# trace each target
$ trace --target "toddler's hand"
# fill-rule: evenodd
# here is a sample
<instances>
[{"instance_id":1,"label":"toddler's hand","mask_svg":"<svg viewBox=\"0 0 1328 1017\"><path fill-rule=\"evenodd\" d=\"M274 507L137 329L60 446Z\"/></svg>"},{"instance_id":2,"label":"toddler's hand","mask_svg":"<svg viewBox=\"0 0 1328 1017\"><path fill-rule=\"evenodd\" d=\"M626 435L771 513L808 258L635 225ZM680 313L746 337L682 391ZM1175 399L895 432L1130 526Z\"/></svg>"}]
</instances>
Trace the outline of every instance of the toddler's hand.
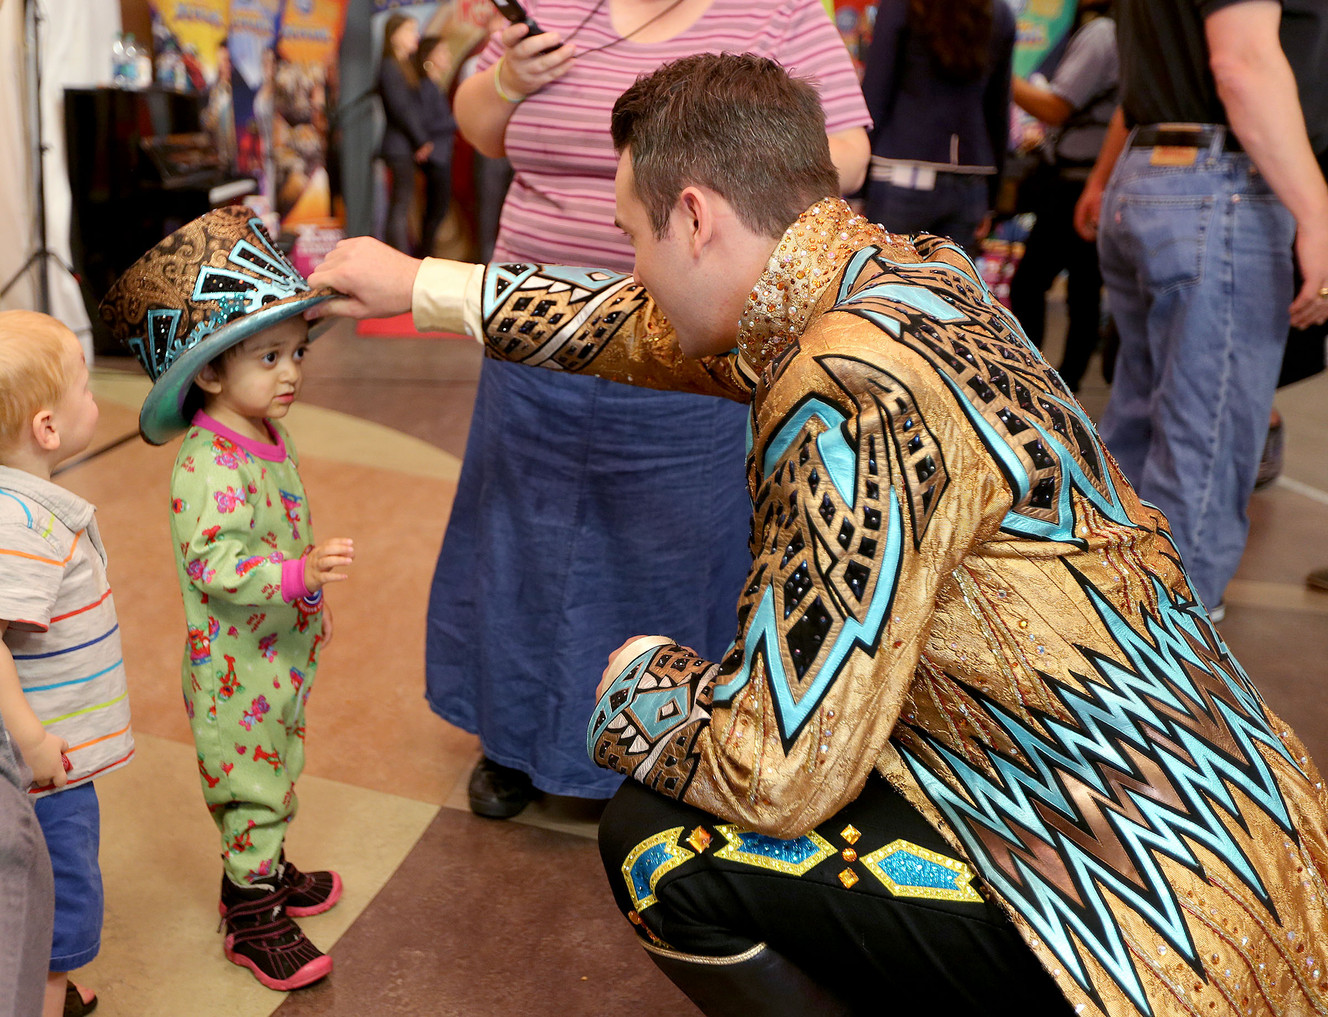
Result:
<instances>
[{"instance_id":1,"label":"toddler's hand","mask_svg":"<svg viewBox=\"0 0 1328 1017\"><path fill-rule=\"evenodd\" d=\"M62 788L67 782L66 770L64 764L64 754L68 749L67 741L45 730L41 740L36 745L22 748L24 758L33 773L34 784L40 787L51 785Z\"/></svg>"},{"instance_id":2,"label":"toddler's hand","mask_svg":"<svg viewBox=\"0 0 1328 1017\"><path fill-rule=\"evenodd\" d=\"M345 574L334 571L338 567L346 566L352 563L354 556L353 540L346 538L335 538L314 546L305 557L304 574L305 586L311 594L318 591L327 583L341 581L348 578Z\"/></svg>"}]
</instances>

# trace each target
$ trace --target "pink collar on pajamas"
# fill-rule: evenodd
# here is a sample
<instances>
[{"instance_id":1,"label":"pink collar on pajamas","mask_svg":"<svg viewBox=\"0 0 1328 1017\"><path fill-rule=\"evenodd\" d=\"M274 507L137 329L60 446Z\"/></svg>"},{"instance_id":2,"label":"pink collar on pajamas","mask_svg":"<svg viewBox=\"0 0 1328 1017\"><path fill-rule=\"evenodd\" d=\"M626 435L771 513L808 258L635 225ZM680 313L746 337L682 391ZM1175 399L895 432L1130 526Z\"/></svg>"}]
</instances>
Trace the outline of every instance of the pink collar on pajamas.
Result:
<instances>
[{"instance_id":1,"label":"pink collar on pajamas","mask_svg":"<svg viewBox=\"0 0 1328 1017\"><path fill-rule=\"evenodd\" d=\"M199 426L229 439L242 447L256 458L274 462L284 461L286 454L284 439L266 418L263 422L265 427L274 440L271 444L262 443L241 434L215 420L200 409L195 414L191 422L193 426Z\"/></svg>"}]
</instances>

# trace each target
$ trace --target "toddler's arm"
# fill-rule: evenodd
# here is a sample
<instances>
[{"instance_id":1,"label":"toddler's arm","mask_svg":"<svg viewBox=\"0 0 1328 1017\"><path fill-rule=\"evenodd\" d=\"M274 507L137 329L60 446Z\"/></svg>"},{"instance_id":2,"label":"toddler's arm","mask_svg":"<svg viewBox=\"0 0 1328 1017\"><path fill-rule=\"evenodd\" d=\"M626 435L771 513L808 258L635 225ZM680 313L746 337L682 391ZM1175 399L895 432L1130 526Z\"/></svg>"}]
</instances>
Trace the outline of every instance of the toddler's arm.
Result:
<instances>
[{"instance_id":1,"label":"toddler's arm","mask_svg":"<svg viewBox=\"0 0 1328 1017\"><path fill-rule=\"evenodd\" d=\"M63 786L67 780L61 755L69 748L67 742L46 730L29 704L22 690L20 680L8 646L0 641L0 717L33 774L35 782L39 785L52 784L57 787ZM0 621L0 637L8 626L8 621Z\"/></svg>"}]
</instances>

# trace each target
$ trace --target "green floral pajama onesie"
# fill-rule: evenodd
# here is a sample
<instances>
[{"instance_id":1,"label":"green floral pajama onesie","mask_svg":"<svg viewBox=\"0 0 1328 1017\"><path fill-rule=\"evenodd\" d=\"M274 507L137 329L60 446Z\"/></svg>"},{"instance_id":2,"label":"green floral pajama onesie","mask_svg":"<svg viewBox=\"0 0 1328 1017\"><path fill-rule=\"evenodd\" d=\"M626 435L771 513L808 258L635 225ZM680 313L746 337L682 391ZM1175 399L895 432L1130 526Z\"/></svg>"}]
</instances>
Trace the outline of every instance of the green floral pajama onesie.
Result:
<instances>
[{"instance_id":1,"label":"green floral pajama onesie","mask_svg":"<svg viewBox=\"0 0 1328 1017\"><path fill-rule=\"evenodd\" d=\"M177 457L171 480L171 528L188 629L182 672L183 692L194 738L204 798L220 832L226 873L241 885L268 877L280 859L286 826L297 810L295 784L304 764L305 704L314 680L321 637L321 599L305 597L302 557L313 544L307 500L298 472L296 453L283 429L269 422L275 443L263 446L200 414L187 433Z\"/></svg>"}]
</instances>

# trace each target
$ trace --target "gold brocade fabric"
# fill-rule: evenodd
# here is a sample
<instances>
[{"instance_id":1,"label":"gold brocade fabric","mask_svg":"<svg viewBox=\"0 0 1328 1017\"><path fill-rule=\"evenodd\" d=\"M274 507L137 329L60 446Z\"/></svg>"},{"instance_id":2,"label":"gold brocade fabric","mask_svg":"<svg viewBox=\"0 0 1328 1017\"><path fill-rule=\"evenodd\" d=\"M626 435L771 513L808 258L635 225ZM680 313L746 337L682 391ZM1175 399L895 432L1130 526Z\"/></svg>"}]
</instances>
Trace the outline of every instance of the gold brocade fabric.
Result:
<instances>
[{"instance_id":1,"label":"gold brocade fabric","mask_svg":"<svg viewBox=\"0 0 1328 1017\"><path fill-rule=\"evenodd\" d=\"M645 384L752 399L753 562L730 655L716 663L675 645L645 653L612 684L591 720L590 745L597 762L740 826L783 838L803 834L853 800L874 768L889 778L968 860L1077 1010L1085 1014L1328 1014L1328 804L1320 775L1287 725L1271 713L1194 598L1161 514L1134 495L1084 413L956 247L936 237L896 238L858 218L839 200L815 204L783 237L747 306L734 355L684 362L649 297L618 275L526 266L491 267L485 279L485 337L493 354Z\"/></svg>"}]
</instances>

